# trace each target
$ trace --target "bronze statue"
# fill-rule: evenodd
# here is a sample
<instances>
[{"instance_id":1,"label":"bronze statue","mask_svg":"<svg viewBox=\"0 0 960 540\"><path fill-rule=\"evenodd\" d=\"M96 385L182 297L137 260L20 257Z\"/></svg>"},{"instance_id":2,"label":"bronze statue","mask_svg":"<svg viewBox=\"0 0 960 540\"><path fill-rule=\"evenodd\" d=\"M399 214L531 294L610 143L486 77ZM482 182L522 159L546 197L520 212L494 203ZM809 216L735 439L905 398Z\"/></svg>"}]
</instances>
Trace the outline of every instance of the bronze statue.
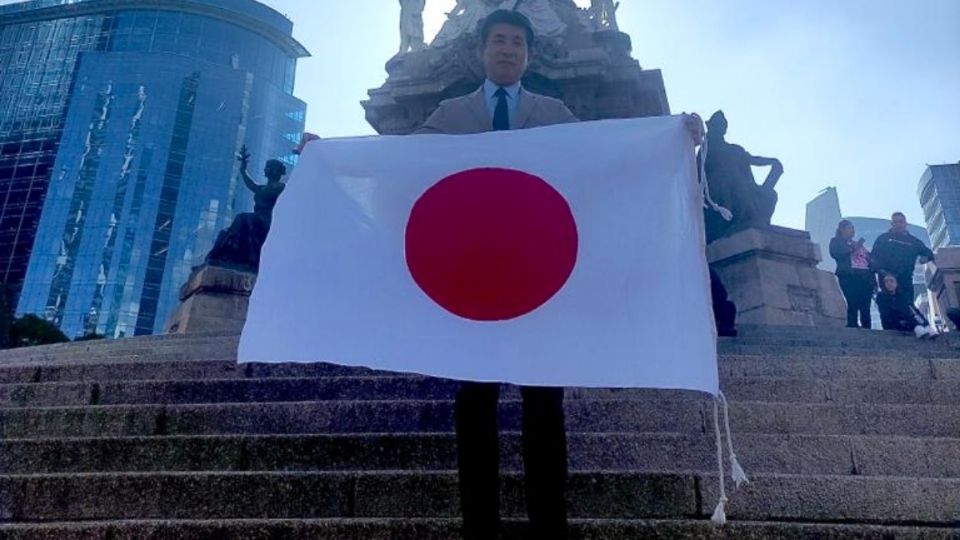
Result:
<instances>
[{"instance_id":1,"label":"bronze statue","mask_svg":"<svg viewBox=\"0 0 960 540\"><path fill-rule=\"evenodd\" d=\"M705 167L711 197L714 202L732 212L732 220L727 221L715 210L708 208L705 213L707 243L749 228L762 228L770 226L778 198L775 187L783 172L783 167L778 159L750 155L742 146L729 143L724 139L728 124L723 112L718 110L707 122L707 134L708 148ZM756 183L751 166L770 166L771 170L761 186Z\"/></svg>"},{"instance_id":2,"label":"bronze statue","mask_svg":"<svg viewBox=\"0 0 960 540\"><path fill-rule=\"evenodd\" d=\"M240 163L240 174L245 185L254 193L254 212L239 214L228 229L220 232L214 246L208 254L206 260L207 264L257 273L259 266L261 250L271 226L273 208L286 185L280 181L286 173L286 166L278 160L268 160L264 172L268 182L261 186L253 180L247 171L250 155L245 145L241 150L238 159Z\"/></svg>"}]
</instances>

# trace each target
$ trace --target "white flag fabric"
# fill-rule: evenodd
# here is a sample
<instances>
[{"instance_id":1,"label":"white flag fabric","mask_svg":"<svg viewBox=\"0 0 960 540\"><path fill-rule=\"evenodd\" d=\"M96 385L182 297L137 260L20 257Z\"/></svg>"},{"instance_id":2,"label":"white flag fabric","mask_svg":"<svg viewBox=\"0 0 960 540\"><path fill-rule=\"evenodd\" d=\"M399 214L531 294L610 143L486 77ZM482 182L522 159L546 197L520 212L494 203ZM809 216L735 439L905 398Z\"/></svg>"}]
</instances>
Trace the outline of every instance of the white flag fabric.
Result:
<instances>
[{"instance_id":1,"label":"white flag fabric","mask_svg":"<svg viewBox=\"0 0 960 540\"><path fill-rule=\"evenodd\" d=\"M327 362L459 379L550 386L679 388L718 393L716 342L703 240L702 203L693 148L680 116L591 122L471 135L433 135L322 140L308 145L277 206L239 348L240 362Z\"/></svg>"}]
</instances>

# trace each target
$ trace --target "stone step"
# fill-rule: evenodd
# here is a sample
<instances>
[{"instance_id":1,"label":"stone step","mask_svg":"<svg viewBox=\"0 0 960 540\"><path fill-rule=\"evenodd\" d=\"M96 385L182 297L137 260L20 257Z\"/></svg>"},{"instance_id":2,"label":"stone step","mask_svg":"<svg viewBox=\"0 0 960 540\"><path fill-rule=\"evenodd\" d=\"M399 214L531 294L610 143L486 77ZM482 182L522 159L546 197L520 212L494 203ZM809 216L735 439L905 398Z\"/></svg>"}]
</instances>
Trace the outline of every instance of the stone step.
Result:
<instances>
[{"instance_id":1,"label":"stone step","mask_svg":"<svg viewBox=\"0 0 960 540\"><path fill-rule=\"evenodd\" d=\"M244 378L143 381L42 383L32 384L0 384L0 408L136 404L167 404L358 400L453 399L461 384L456 381L415 376L359 376L345 375L313 378L276 378L248 379ZM960 405L960 380L937 380L931 379L903 380L778 378L762 377L724 377L720 387L731 401L766 401L816 403L868 403ZM700 395L689 391L646 389L594 389L578 388L565 391L569 399L621 399L692 398ZM501 396L507 398L520 396L516 387L504 386Z\"/></svg>"},{"instance_id":2,"label":"stone step","mask_svg":"<svg viewBox=\"0 0 960 540\"><path fill-rule=\"evenodd\" d=\"M1 509L5 521L56 521L142 519L331 518L338 517L455 517L460 514L456 471L414 472L373 471L360 473L169 473L0 476L0 499L8 502ZM726 509L729 518L762 521L835 521L948 526L960 521L960 479L922 479L887 477L756 475L730 498ZM628 519L711 516L718 499L716 478L706 475L655 473L579 472L569 476L569 513L571 518ZM509 517L525 516L523 481L519 474L509 473L503 476L502 514Z\"/></svg>"},{"instance_id":3,"label":"stone step","mask_svg":"<svg viewBox=\"0 0 960 540\"><path fill-rule=\"evenodd\" d=\"M453 433L406 434L276 435L250 435L10 440L0 442L0 474L112 472L266 471L448 470L456 468L456 447ZM746 434L735 435L737 456L749 474L762 473L960 478L960 438L916 438L873 436L833 436ZM571 433L568 438L570 470L713 472L717 466L713 434L628 433ZM518 432L501 433L501 463L504 470L521 471L520 441Z\"/></svg>"},{"instance_id":4,"label":"stone step","mask_svg":"<svg viewBox=\"0 0 960 540\"><path fill-rule=\"evenodd\" d=\"M747 339L719 340L717 349L720 354L776 355L847 356L929 358L960 358L960 349L946 340L928 342L907 338L887 343L869 340L861 342L823 341L804 339ZM19 356L0 355L0 366L81 365L100 363L125 363L182 360L236 360L236 343L233 339L209 342L158 344L149 346L139 345L135 347L112 348L90 351L79 347L75 349L66 348L55 353L23 353Z\"/></svg>"},{"instance_id":5,"label":"stone step","mask_svg":"<svg viewBox=\"0 0 960 540\"><path fill-rule=\"evenodd\" d=\"M325 363L263 363L241 364L228 360L151 360L68 364L0 365L0 384L100 381L124 381L247 378L309 378L335 376L385 376L397 373ZM835 356L805 353L801 354L730 354L719 356L719 372L723 378L750 377L837 379L927 379L960 380L960 358L881 357Z\"/></svg>"},{"instance_id":6,"label":"stone step","mask_svg":"<svg viewBox=\"0 0 960 540\"><path fill-rule=\"evenodd\" d=\"M717 342L720 348L730 345L749 346L810 347L838 347L846 349L873 351L880 349L890 349L907 352L916 351L931 351L959 353L958 344L955 340L946 339L941 336L935 339L919 340L911 333L907 336L903 335L888 336L878 332L854 338L840 338L828 339L811 336L786 337L780 336L762 337L722 338Z\"/></svg>"},{"instance_id":7,"label":"stone step","mask_svg":"<svg viewBox=\"0 0 960 540\"><path fill-rule=\"evenodd\" d=\"M903 332L884 330L876 330L854 329L843 327L811 326L776 325L759 325L737 324L738 338L763 337L802 337L813 336L822 338L853 339L863 336L896 336L910 337L909 332ZM956 332L945 332L942 337L952 339L959 336Z\"/></svg>"},{"instance_id":8,"label":"stone step","mask_svg":"<svg viewBox=\"0 0 960 540\"><path fill-rule=\"evenodd\" d=\"M205 356L211 358L236 358L236 352L239 341L239 336L201 334L203 335L157 336L147 336L124 339L77 342L4 350L0 351L0 364L103 361L118 358L133 358L154 355L169 355L196 358Z\"/></svg>"},{"instance_id":9,"label":"stone step","mask_svg":"<svg viewBox=\"0 0 960 540\"><path fill-rule=\"evenodd\" d=\"M718 353L722 355L768 355L789 356L793 355L822 356L852 356L890 358L896 357L911 358L934 358L938 357L953 358L960 357L960 352L952 348L927 346L916 339L912 346L899 346L895 347L877 346L844 346L834 343L825 343L818 345L787 345L776 343L744 343L723 341L718 344Z\"/></svg>"},{"instance_id":10,"label":"stone step","mask_svg":"<svg viewBox=\"0 0 960 540\"><path fill-rule=\"evenodd\" d=\"M721 378L756 377L839 380L844 379L922 380L926 379L960 380L960 359L945 358L857 357L803 355L787 356L765 354L761 355L730 355L720 356L718 365Z\"/></svg>"},{"instance_id":11,"label":"stone step","mask_svg":"<svg viewBox=\"0 0 960 540\"><path fill-rule=\"evenodd\" d=\"M0 438L45 438L167 435L416 432L452 432L453 402L440 400L424 401L396 401L306 402L168 405L135 405L0 409ZM960 406L864 404L809 404L762 402L733 402L731 406L731 423L735 433L778 433L840 435L896 435L916 437L960 437ZM567 426L571 432L646 432L705 433L712 428L713 404L708 400L601 400L575 399L566 403ZM520 402L501 399L500 425L503 430L517 430L520 423Z\"/></svg>"},{"instance_id":12,"label":"stone step","mask_svg":"<svg viewBox=\"0 0 960 540\"><path fill-rule=\"evenodd\" d=\"M0 536L8 540L143 540L314 540L448 540L460 538L460 520L439 518L401 519L352 518L348 519L275 519L195 520L137 520L133 521L15 524L0 524ZM960 535L954 527L932 527L731 521L723 527L717 527L705 519L653 520L601 520L570 520L571 540L675 540L680 539L703 540L765 540L775 538L781 540L956 540ZM500 540L542 540L530 536L526 523L520 520L505 520Z\"/></svg>"}]
</instances>

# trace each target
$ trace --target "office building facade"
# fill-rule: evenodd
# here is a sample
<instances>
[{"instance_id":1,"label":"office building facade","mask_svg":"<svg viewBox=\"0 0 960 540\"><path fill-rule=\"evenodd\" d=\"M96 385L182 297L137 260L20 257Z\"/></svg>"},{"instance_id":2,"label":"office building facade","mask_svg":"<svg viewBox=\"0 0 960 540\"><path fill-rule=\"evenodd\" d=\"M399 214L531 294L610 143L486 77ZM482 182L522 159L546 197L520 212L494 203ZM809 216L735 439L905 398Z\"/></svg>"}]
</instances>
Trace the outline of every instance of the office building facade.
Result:
<instances>
[{"instance_id":1,"label":"office building facade","mask_svg":"<svg viewBox=\"0 0 960 540\"><path fill-rule=\"evenodd\" d=\"M296 61L308 52L292 38L292 22L270 8L253 0L35 0L0 7L0 277L14 293L18 314L36 313L57 324L69 337L94 333L115 337L158 333L178 301L176 292L235 215L252 207L252 197L239 179L235 154L245 143L255 158L251 166L259 170L269 157L294 164L291 151L303 130L305 105L293 96Z\"/></svg>"},{"instance_id":2,"label":"office building facade","mask_svg":"<svg viewBox=\"0 0 960 540\"><path fill-rule=\"evenodd\" d=\"M919 183L918 192L931 242L931 246L934 251L942 247L960 245L960 163L954 164L932 165L927 167Z\"/></svg>"}]
</instances>

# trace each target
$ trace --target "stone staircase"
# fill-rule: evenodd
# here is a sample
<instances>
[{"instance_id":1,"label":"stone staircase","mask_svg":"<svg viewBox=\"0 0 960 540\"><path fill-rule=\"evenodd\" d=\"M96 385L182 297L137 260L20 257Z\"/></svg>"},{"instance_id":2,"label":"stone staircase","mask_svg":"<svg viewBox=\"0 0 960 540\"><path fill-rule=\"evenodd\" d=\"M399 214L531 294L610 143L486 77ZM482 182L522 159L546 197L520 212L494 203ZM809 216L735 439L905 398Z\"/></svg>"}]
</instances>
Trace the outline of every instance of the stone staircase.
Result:
<instances>
[{"instance_id":1,"label":"stone staircase","mask_svg":"<svg viewBox=\"0 0 960 540\"><path fill-rule=\"evenodd\" d=\"M442 540L459 538L458 499L452 413L455 382L322 364L236 365L233 335L157 337L60 345L0 352L0 538L21 540L244 539ZM960 340L950 336L926 343L905 335L842 329L744 327L739 338L720 340L722 386L730 401L736 451L752 482L730 494L727 526L718 529L708 521L718 498L712 403L699 394L681 391L569 389L567 407L570 453L570 509L575 539L601 540L645 538L928 539L960 538ZM509 387L502 396L504 538L525 539L523 486L520 474L518 391Z\"/></svg>"}]
</instances>

